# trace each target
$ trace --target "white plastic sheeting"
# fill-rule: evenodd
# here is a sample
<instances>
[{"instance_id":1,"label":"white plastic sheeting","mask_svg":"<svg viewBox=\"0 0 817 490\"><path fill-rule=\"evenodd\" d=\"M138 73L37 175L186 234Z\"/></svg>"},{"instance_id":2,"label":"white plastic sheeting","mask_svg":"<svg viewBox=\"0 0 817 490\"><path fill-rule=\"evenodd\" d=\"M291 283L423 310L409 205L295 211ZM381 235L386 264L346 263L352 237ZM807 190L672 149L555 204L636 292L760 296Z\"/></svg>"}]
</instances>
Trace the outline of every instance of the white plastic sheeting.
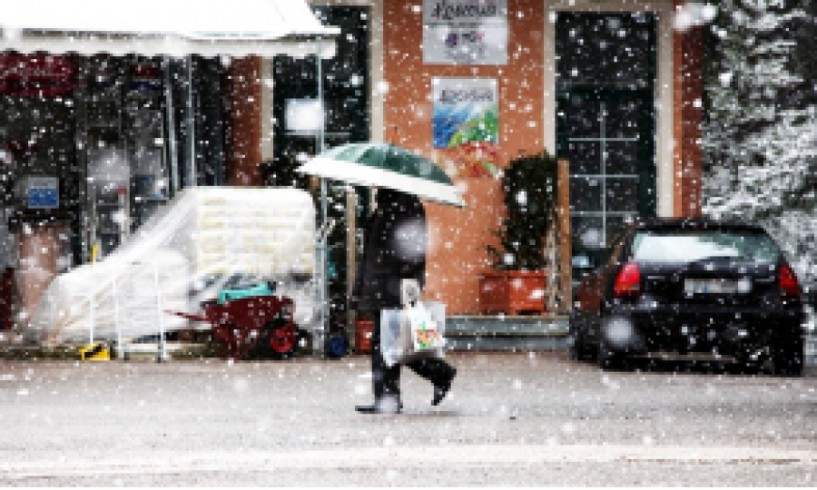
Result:
<instances>
[{"instance_id":1,"label":"white plastic sheeting","mask_svg":"<svg viewBox=\"0 0 817 490\"><path fill-rule=\"evenodd\" d=\"M231 278L251 276L278 282L277 293L289 296L295 301L295 320L301 327L313 328L315 320L315 208L310 194L298 189L202 187L183 190L171 203L161 210L113 253L96 263L85 265L57 277L48 288L32 316L28 332L43 342L83 341L93 339L127 340L185 327L188 320L167 314L166 310L201 313L199 302L216 297L219 289ZM207 323L197 323L198 327L209 328Z\"/></svg>"}]
</instances>

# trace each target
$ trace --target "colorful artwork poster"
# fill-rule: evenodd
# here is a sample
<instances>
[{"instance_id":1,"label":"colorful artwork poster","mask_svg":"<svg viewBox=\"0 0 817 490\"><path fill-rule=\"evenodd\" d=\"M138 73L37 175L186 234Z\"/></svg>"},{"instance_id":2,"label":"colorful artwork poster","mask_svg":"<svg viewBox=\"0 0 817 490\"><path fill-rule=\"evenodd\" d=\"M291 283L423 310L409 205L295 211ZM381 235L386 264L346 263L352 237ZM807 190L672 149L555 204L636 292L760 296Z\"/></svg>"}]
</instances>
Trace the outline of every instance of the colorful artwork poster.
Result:
<instances>
[{"instance_id":1,"label":"colorful artwork poster","mask_svg":"<svg viewBox=\"0 0 817 490\"><path fill-rule=\"evenodd\" d=\"M433 144L436 151L437 161L446 169L455 169L458 176L465 177L485 177L497 175L499 126L498 117L498 81L492 78L434 78L432 82L433 98Z\"/></svg>"},{"instance_id":2,"label":"colorful artwork poster","mask_svg":"<svg viewBox=\"0 0 817 490\"><path fill-rule=\"evenodd\" d=\"M423 0L423 59L425 64L456 65L506 65L508 57L508 39L507 0Z\"/></svg>"}]
</instances>

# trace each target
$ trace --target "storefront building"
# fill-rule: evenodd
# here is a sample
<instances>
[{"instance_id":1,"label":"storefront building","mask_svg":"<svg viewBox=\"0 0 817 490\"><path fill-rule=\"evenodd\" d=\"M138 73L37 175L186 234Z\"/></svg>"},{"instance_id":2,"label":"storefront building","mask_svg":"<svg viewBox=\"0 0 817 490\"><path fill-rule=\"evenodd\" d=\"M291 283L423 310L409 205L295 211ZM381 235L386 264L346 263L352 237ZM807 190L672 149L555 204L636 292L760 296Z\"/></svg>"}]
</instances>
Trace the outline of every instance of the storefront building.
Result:
<instances>
[{"instance_id":1,"label":"storefront building","mask_svg":"<svg viewBox=\"0 0 817 490\"><path fill-rule=\"evenodd\" d=\"M606 244L628 219L637 216L688 216L700 213L701 32L694 19L679 22L679 14L687 15L683 0L493 0L477 2L465 0L311 1L324 13L327 23L335 25L339 17L354 18L355 32L346 27L339 41L339 53L349 52L343 41L355 46L355 61L323 62L327 79L355 95L347 99L329 97L326 110L328 146L349 141L392 141L432 158L448 172L462 190L468 206L463 210L427 203L431 234L426 295L445 302L452 314L479 314L478 275L491 266L485 247L494 242L503 212L497 174L515 155L545 150L569 161L574 262L598 260ZM267 110L259 106L258 127L273 140L262 139L256 162L272 162L266 174L287 175L282 169L315 148L314 135L290 130L281 98L303 97L291 80L308 80L316 70L302 67L292 72L275 70L275 90L261 89L261 97L276 110L273 122L266 118ZM468 111L488 117L475 123L489 129L469 144L451 145L450 122L470 122L449 112L470 95ZM264 60L256 60L258 74L272 70ZM247 183L258 185L265 181L260 174Z\"/></svg>"},{"instance_id":2,"label":"storefront building","mask_svg":"<svg viewBox=\"0 0 817 490\"><path fill-rule=\"evenodd\" d=\"M484 246L493 242L503 212L500 187L491 167L502 169L515 155L545 150L569 161L574 262L600 256L606 244L629 217L640 216L686 216L700 213L700 151L701 87L700 28L692 21L681 26L676 15L684 8L684 1L501 0L480 2L445 0L371 2L371 137L380 141L392 140L438 161L461 187L468 206L464 211L436 204L427 204L431 235L426 295L445 302L451 314L479 314L478 275L491 266ZM453 145L445 127L451 98L479 94L469 102L471 112L490 115L477 124L496 131L480 135L483 144ZM491 111L495 114L495 125L489 121Z\"/></svg>"},{"instance_id":3,"label":"storefront building","mask_svg":"<svg viewBox=\"0 0 817 490\"><path fill-rule=\"evenodd\" d=\"M0 330L25 325L29 314L54 275L107 256L152 215L186 186L248 185L259 170L257 146L262 139L257 118L261 86L271 86L271 72L262 80L255 70L253 55L302 57L311 53L333 54L336 30L322 27L304 2L271 1L266 4L233 2L234 12L192 12L184 2L164 3L158 0L115 18L104 18L95 2L47 4L54 10L45 15L36 10L40 2L15 10L0 21L0 220ZM246 5L254 5L260 12L246 12ZM168 14L158 18L150 9Z\"/></svg>"},{"instance_id":4,"label":"storefront building","mask_svg":"<svg viewBox=\"0 0 817 490\"><path fill-rule=\"evenodd\" d=\"M324 24L340 26L336 57L321 61L322 81L318 83L315 57L296 60L286 57L176 60L130 56L28 56L21 63L14 53L3 53L0 77L2 172L4 219L16 244L3 249L4 265L22 272L27 261L49 259L52 263L41 267L58 272L92 259L95 244L103 255L177 190L190 185L306 185L291 171L299 161L320 149L316 131L295 121L298 110L315 102L323 91L326 146L353 141L392 141L434 159L454 178L468 205L464 210L428 203L430 235L426 296L446 302L450 314L478 314L478 275L491 266L484 247L494 242L503 212L497 173L516 155L544 150L570 161L574 260L593 259L628 218L635 216L686 216L700 212L700 43L698 29L676 29L676 13L685 3L680 0L316 0L309 2ZM54 229L28 244L20 208ZM479 138L452 138L451 121L482 129ZM454 114L457 102L466 104L469 114ZM34 165L38 170L32 180L23 169ZM34 253L47 247L55 253Z\"/></svg>"},{"instance_id":5,"label":"storefront building","mask_svg":"<svg viewBox=\"0 0 817 490\"><path fill-rule=\"evenodd\" d=\"M53 274L110 254L125 238L180 189L193 185L218 185L226 181L226 130L221 100L229 96L229 72L216 60L194 58L188 62L129 56L26 55L15 53L2 53L0 59L3 70L0 79L0 177L3 183L1 238L4 269L17 285L16 298L8 298L9 290L4 288L3 306L19 301L15 309L35 303L43 288L42 271ZM192 73L192 85L177 73ZM192 93L192 104L184 104L188 90ZM4 325L10 324L7 312Z\"/></svg>"}]
</instances>

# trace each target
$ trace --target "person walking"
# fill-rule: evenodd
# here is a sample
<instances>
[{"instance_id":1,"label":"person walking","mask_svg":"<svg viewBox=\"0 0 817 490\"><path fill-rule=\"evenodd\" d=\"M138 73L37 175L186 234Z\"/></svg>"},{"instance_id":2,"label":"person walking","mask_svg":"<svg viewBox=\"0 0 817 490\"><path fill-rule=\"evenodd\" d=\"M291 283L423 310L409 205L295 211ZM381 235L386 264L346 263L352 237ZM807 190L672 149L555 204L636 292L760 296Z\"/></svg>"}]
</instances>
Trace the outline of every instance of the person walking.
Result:
<instances>
[{"instance_id":1,"label":"person walking","mask_svg":"<svg viewBox=\"0 0 817 490\"><path fill-rule=\"evenodd\" d=\"M424 207L416 196L382 187L376 194L376 208L367 231L364 250L353 294L359 314L373 318L371 360L374 400L373 404L356 406L357 411L363 413L398 413L402 407L399 384L401 367L399 363L389 367L383 359L380 342L380 313L382 309L401 308L401 280L406 279L415 279L422 289L425 282L425 266L427 242L427 231ZM433 384L432 405L438 405L446 395L456 374L456 369L441 359L429 358L406 363L407 367Z\"/></svg>"}]
</instances>

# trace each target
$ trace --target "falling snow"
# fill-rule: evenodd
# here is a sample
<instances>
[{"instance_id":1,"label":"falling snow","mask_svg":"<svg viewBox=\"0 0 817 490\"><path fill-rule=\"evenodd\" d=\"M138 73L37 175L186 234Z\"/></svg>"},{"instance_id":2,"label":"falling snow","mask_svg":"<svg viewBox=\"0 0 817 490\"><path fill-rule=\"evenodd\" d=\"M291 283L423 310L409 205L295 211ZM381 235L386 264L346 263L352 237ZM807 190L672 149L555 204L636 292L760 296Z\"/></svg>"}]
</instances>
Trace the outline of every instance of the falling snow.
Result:
<instances>
[{"instance_id":1,"label":"falling snow","mask_svg":"<svg viewBox=\"0 0 817 490\"><path fill-rule=\"evenodd\" d=\"M16 2L0 20L0 268L0 307L14 295L14 309L0 309L0 349L15 360L0 360L0 398L6 424L0 435L0 485L283 485L409 486L616 485L815 485L815 343L807 343L807 376L792 379L730 372L724 367L651 362L627 372L601 371L597 366L568 359L567 316L562 310L537 317L503 313L479 314L478 276L491 268L527 267L513 251L527 246L527 238L510 240L493 262L486 251L513 204L529 215L539 196L528 189L502 195L503 168L518 156L547 150L569 154L574 268L601 266L612 237L638 214L675 213L690 200L708 216L761 223L777 239L807 290L817 286L817 6L804 0L740 0L672 2L606 1L617 8L599 15L594 1L418 0L323 2L248 0L256 8L276 6L287 22L268 33L273 15L250 15L226 1L220 17L240 30L216 33L182 0L144 0L128 14L92 15L90 1L52 3L64 22L105 21L94 35L18 24L29 2ZM372 207L372 183L311 180L295 170L331 147L372 140L404 146L424 158L451 148L433 146L434 78L490 79L497 86L497 129L487 117L466 129L497 145L494 153L476 143L472 157L497 169L480 177L458 175L454 159L438 165L454 181L445 189L468 204L463 210L427 203L428 225L412 221L397 230L396 255L420 262L429 244L427 306L435 323L450 327L447 352L460 371L444 405L430 407L431 388L406 373L401 398L388 399L397 415L360 416L352 407L373 397L370 360L358 343L347 279L354 276ZM234 284L273 287L272 295L294 297L298 332L296 360L284 361L223 359L176 344L175 358L148 352L150 362L135 362L155 340L210 331L202 306ZM692 153L702 152L703 168L689 164L685 140L667 163L666 122L689 111L703 117ZM687 87L661 86L667 62L695 63L701 57L703 90L686 97ZM121 349L124 339L134 362L80 363L76 347L99 340ZM627 345L637 327L622 317L603 325L612 345ZM556 282L556 260L548 256L550 285L529 292L542 305ZM678 196L676 178L701 187L702 195ZM429 5L443 22L461 16L456 27L426 25ZM655 103L666 90L682 97L675 108ZM432 43L453 59L424 58ZM43 30L61 48L43 53ZM677 57L660 59L669 35ZM703 53L684 52L699 33ZM125 30L145 18L152 32ZM328 355L329 340L341 341L338 356ZM268 329L250 338L272 342ZM40 360L57 352L72 359ZM399 309L383 315L400 323Z\"/></svg>"}]
</instances>

